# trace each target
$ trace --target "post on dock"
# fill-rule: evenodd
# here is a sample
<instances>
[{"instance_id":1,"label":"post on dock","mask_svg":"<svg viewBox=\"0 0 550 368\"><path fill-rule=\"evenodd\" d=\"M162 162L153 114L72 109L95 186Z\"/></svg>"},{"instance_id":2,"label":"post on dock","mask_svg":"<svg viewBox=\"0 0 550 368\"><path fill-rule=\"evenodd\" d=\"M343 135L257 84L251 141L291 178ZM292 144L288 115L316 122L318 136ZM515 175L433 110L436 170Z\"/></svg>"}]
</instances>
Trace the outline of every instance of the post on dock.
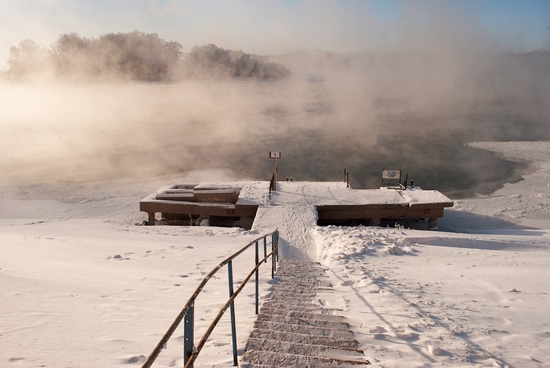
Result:
<instances>
[{"instance_id":1,"label":"post on dock","mask_svg":"<svg viewBox=\"0 0 550 368\"><path fill-rule=\"evenodd\" d=\"M281 152L279 151L270 151L269 154L270 159L274 159L274 170L271 185L270 190L276 191L277 189L277 181L278 163L278 159L281 158Z\"/></svg>"}]
</instances>

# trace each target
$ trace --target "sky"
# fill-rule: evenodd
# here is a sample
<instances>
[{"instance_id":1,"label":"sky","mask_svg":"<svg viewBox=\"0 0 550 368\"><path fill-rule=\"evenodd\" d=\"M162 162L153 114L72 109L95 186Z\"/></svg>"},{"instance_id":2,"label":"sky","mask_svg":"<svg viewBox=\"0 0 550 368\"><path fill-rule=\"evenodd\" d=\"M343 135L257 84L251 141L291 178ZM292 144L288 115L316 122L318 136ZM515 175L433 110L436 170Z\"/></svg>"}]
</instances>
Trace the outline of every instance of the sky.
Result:
<instances>
[{"instance_id":1,"label":"sky","mask_svg":"<svg viewBox=\"0 0 550 368\"><path fill-rule=\"evenodd\" d=\"M340 52L380 51L394 51L403 48L409 41L408 36L413 29L428 38L449 30L458 35L464 32L475 38L482 37L487 44L500 50L515 51L527 51L542 48L550 48L550 0L462 0L458 1L430 0L201 0L0 0L0 68L6 68L10 47L28 38L48 48L61 34L75 32L84 37L97 37L105 33L130 32L136 30L148 33L156 33L167 41L178 41L186 52L194 46L213 43L220 47L259 54L276 54L306 49Z\"/></svg>"}]
</instances>

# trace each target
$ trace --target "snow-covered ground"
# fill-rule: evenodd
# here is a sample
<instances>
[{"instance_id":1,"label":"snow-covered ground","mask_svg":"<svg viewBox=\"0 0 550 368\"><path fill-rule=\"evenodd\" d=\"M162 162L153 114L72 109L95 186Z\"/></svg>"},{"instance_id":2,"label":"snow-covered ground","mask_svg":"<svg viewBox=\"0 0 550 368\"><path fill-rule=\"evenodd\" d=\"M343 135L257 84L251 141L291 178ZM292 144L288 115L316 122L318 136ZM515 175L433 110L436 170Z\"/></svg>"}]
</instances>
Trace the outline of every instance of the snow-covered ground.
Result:
<instances>
[{"instance_id":1,"label":"snow-covered ground","mask_svg":"<svg viewBox=\"0 0 550 368\"><path fill-rule=\"evenodd\" d=\"M534 161L537 170L518 183L508 184L490 196L458 200L439 222L439 232L394 228L368 227L351 228L307 226L312 216L310 208L298 200L283 206L286 210L264 210L251 232L232 228L199 227L135 226L148 218L138 210L139 200L167 184L187 182L223 182L236 180L227 172L195 172L183 177L169 177L148 181L123 181L104 183L44 183L0 186L0 366L51 367L93 367L140 366L169 326L200 280L221 260L259 236L280 226L283 240L283 257L308 257L326 265L337 292L332 299L319 302L341 309L352 325L363 350L375 367L483 366L537 367L550 366L549 264L550 222L550 142L510 142L502 143L474 143L474 147L496 151L512 159ZM198 359L196 366L232 366L229 321L224 318ZM197 329L204 329L227 295L226 275L222 271L197 302ZM242 350L254 317L252 284L237 301L239 346ZM181 366L181 327L153 366ZM236 281L252 266L252 252L235 264ZM262 271L262 295L269 289L269 270Z\"/></svg>"}]
</instances>

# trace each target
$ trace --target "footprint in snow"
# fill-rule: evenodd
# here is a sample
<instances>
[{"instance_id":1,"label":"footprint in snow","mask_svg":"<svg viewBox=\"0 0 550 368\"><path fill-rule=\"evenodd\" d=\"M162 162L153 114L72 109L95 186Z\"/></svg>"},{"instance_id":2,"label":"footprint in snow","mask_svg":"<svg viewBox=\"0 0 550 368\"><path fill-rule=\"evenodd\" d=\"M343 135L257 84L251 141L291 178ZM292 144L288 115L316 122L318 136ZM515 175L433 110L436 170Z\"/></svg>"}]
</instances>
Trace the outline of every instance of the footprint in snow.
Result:
<instances>
[{"instance_id":1,"label":"footprint in snow","mask_svg":"<svg viewBox=\"0 0 550 368\"><path fill-rule=\"evenodd\" d=\"M120 254L116 254L115 256L107 258L110 259L112 259L110 258L117 260L128 260L132 259L128 257L123 258Z\"/></svg>"},{"instance_id":2,"label":"footprint in snow","mask_svg":"<svg viewBox=\"0 0 550 368\"><path fill-rule=\"evenodd\" d=\"M396 334L396 337L403 340L412 341L420 339L418 334L413 332L408 332L410 333L400 333Z\"/></svg>"},{"instance_id":3,"label":"footprint in snow","mask_svg":"<svg viewBox=\"0 0 550 368\"><path fill-rule=\"evenodd\" d=\"M376 327L372 329L371 328L369 332L375 334L379 334L388 332L384 327L380 326L376 326Z\"/></svg>"},{"instance_id":4,"label":"footprint in snow","mask_svg":"<svg viewBox=\"0 0 550 368\"><path fill-rule=\"evenodd\" d=\"M427 349L430 355L435 356L447 356L451 354L443 349L442 349L435 345L431 344L429 345L428 345Z\"/></svg>"},{"instance_id":5,"label":"footprint in snow","mask_svg":"<svg viewBox=\"0 0 550 368\"><path fill-rule=\"evenodd\" d=\"M123 363L128 364L133 364L145 362L146 357L142 355L138 355L140 356L134 356L123 360Z\"/></svg>"}]
</instances>

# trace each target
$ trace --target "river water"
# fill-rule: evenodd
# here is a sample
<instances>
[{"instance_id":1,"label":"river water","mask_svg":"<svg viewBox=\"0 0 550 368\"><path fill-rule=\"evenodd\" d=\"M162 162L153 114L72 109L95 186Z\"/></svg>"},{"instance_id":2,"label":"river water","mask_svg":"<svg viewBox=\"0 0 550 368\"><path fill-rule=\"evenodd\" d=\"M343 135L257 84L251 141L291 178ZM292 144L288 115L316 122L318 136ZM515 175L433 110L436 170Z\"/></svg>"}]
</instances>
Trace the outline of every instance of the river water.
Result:
<instances>
[{"instance_id":1,"label":"river water","mask_svg":"<svg viewBox=\"0 0 550 368\"><path fill-rule=\"evenodd\" d=\"M244 179L270 180L274 163L268 156L269 151L280 151L279 179L331 181L343 180L345 168L350 171L350 184L356 188L375 188L380 185L382 169L397 169L424 189L435 189L455 198L491 192L506 182L518 181L527 165L503 160L492 153L467 147L465 142L491 140L550 140L545 104L518 100L425 100L376 95L360 89L346 89L341 85L324 81L306 82L245 82L188 83L180 85L2 85L0 89L2 152L0 166L4 180L34 182L57 180L72 181L107 180L179 174L198 169L230 169Z\"/></svg>"},{"instance_id":2,"label":"river water","mask_svg":"<svg viewBox=\"0 0 550 368\"><path fill-rule=\"evenodd\" d=\"M224 134L210 142L192 145L194 168L223 166L238 172L244 177L269 180L273 171L273 161L268 158L268 151L281 151L282 157L278 161L278 179L332 181L344 180L344 169L350 170L350 184L355 188L377 188L381 183L382 169L402 169L402 177L426 189L436 189L454 198L470 196L476 193L490 193L507 182L517 181L528 168L527 164L507 161L490 152L470 148L464 143L483 140L527 140L548 139L545 122L517 114L514 102L471 105L467 108L429 109L412 110L406 106L407 102L387 100L361 106L352 106L345 102L331 100L324 83L311 83L304 94L292 99L263 96L264 105L250 114L248 123L235 124L239 138ZM183 170L188 163L177 168Z\"/></svg>"}]
</instances>

